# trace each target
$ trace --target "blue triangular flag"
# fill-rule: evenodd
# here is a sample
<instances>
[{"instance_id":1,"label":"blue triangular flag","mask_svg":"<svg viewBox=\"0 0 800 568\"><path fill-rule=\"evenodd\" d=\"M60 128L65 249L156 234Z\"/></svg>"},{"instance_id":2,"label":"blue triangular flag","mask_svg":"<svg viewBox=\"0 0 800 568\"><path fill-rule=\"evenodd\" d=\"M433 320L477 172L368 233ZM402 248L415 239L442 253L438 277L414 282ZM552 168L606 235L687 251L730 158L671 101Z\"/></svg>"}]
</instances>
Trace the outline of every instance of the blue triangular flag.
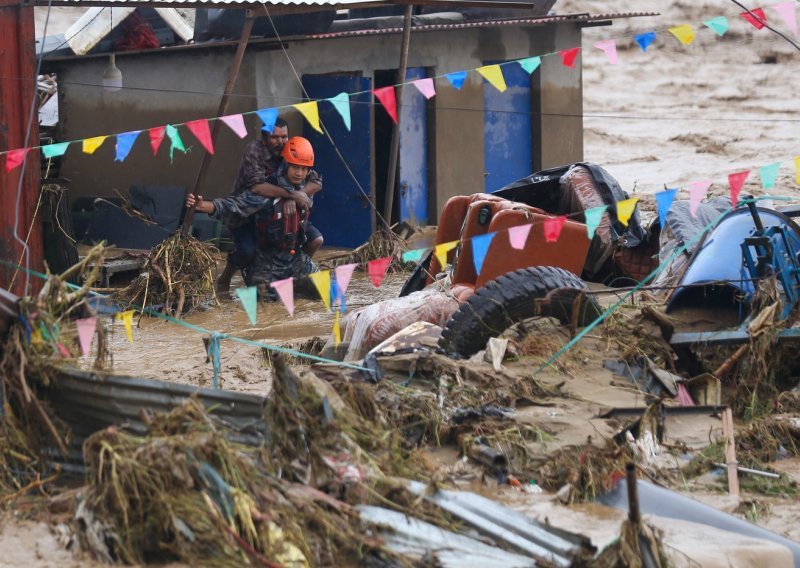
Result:
<instances>
[{"instance_id":1,"label":"blue triangular flag","mask_svg":"<svg viewBox=\"0 0 800 568\"><path fill-rule=\"evenodd\" d=\"M458 71L456 72L449 73L445 75L445 76L451 84L454 87L459 91L462 87L464 82L467 76L467 71Z\"/></svg>"},{"instance_id":2,"label":"blue triangular flag","mask_svg":"<svg viewBox=\"0 0 800 568\"><path fill-rule=\"evenodd\" d=\"M115 161L124 161L128 155L135 141L140 133L140 131L135 131L118 134L117 136Z\"/></svg>"},{"instance_id":3,"label":"blue triangular flag","mask_svg":"<svg viewBox=\"0 0 800 568\"><path fill-rule=\"evenodd\" d=\"M351 122L349 96L347 92L343 92L328 99L340 115L342 119L349 132L351 129Z\"/></svg>"},{"instance_id":4,"label":"blue triangular flag","mask_svg":"<svg viewBox=\"0 0 800 568\"><path fill-rule=\"evenodd\" d=\"M330 302L332 307L339 301L339 307L340 313L344 313L346 310L346 301L345 294L341 292L341 290L335 278L331 279L330 296Z\"/></svg>"},{"instance_id":5,"label":"blue triangular flag","mask_svg":"<svg viewBox=\"0 0 800 568\"><path fill-rule=\"evenodd\" d=\"M663 191L655 194L657 202L658 212L660 223L662 228L666 226L666 220L667 214L676 196L678 189L667 189Z\"/></svg>"},{"instance_id":6,"label":"blue triangular flag","mask_svg":"<svg viewBox=\"0 0 800 568\"><path fill-rule=\"evenodd\" d=\"M472 249L473 261L477 274L480 275L484 261L490 245L496 233L492 232L472 238Z\"/></svg>"},{"instance_id":7,"label":"blue triangular flag","mask_svg":"<svg viewBox=\"0 0 800 568\"><path fill-rule=\"evenodd\" d=\"M253 286L242 288L236 288L236 294L242 303L243 306L252 325L257 324L257 287Z\"/></svg>"},{"instance_id":8,"label":"blue triangular flag","mask_svg":"<svg viewBox=\"0 0 800 568\"><path fill-rule=\"evenodd\" d=\"M271 132L274 130L275 124L278 117L278 110L275 108L270 108L266 109L261 109L256 111L256 113L263 123L262 129Z\"/></svg>"},{"instance_id":9,"label":"blue triangular flag","mask_svg":"<svg viewBox=\"0 0 800 568\"><path fill-rule=\"evenodd\" d=\"M719 16L703 22L703 24L713 31L716 34L721 37L728 31L729 25L727 18L723 16Z\"/></svg>"},{"instance_id":10,"label":"blue triangular flag","mask_svg":"<svg viewBox=\"0 0 800 568\"><path fill-rule=\"evenodd\" d=\"M524 70L529 74L533 73L540 65L542 59L538 56L521 59L517 61Z\"/></svg>"},{"instance_id":11,"label":"blue triangular flag","mask_svg":"<svg viewBox=\"0 0 800 568\"><path fill-rule=\"evenodd\" d=\"M639 34L634 37L635 42L639 45L643 52L646 52L647 48L653 43L656 37L656 32L647 32L645 33Z\"/></svg>"}]
</instances>

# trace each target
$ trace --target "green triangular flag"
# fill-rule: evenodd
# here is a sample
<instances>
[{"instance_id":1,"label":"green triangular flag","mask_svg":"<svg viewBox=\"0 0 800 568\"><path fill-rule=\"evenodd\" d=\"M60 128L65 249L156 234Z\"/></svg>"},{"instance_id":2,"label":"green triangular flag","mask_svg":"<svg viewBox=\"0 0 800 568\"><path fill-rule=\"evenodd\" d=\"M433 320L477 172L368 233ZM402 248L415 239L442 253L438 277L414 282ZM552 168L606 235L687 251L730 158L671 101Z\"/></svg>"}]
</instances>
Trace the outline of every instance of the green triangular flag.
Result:
<instances>
[{"instance_id":1,"label":"green triangular flag","mask_svg":"<svg viewBox=\"0 0 800 568\"><path fill-rule=\"evenodd\" d=\"M775 183L778 171L780 167L780 162L776 162L759 168L760 176L762 183L762 187L765 189L771 189L775 187Z\"/></svg>"},{"instance_id":2,"label":"green triangular flag","mask_svg":"<svg viewBox=\"0 0 800 568\"><path fill-rule=\"evenodd\" d=\"M45 158L50 158L62 156L66 152L68 145L69 147L70 142L63 142L61 143L51 144L42 147L42 152Z\"/></svg>"},{"instance_id":3,"label":"green triangular flag","mask_svg":"<svg viewBox=\"0 0 800 568\"><path fill-rule=\"evenodd\" d=\"M170 152L170 159L172 162L174 150L179 150L185 153L186 149L178 131L176 127L172 125L166 125L166 134L169 139L171 143Z\"/></svg>"},{"instance_id":4,"label":"green triangular flag","mask_svg":"<svg viewBox=\"0 0 800 568\"><path fill-rule=\"evenodd\" d=\"M517 61L524 70L529 74L533 73L540 65L542 59L538 56L521 59Z\"/></svg>"},{"instance_id":5,"label":"green triangular flag","mask_svg":"<svg viewBox=\"0 0 800 568\"><path fill-rule=\"evenodd\" d=\"M341 116L344 123L349 132L351 129L350 102L348 93L344 92L328 99Z\"/></svg>"},{"instance_id":6,"label":"green triangular flag","mask_svg":"<svg viewBox=\"0 0 800 568\"><path fill-rule=\"evenodd\" d=\"M586 221L587 233L590 240L593 238L594 234L602 219L602 217L608 207L604 205L599 207L592 208L584 211Z\"/></svg>"},{"instance_id":7,"label":"green triangular flag","mask_svg":"<svg viewBox=\"0 0 800 568\"><path fill-rule=\"evenodd\" d=\"M427 249L425 248L421 248L403 252L401 257L403 262L419 262Z\"/></svg>"},{"instance_id":8,"label":"green triangular flag","mask_svg":"<svg viewBox=\"0 0 800 568\"><path fill-rule=\"evenodd\" d=\"M719 16L703 22L703 24L713 31L713 32L719 36L723 36L728 30L729 26L727 18L723 16Z\"/></svg>"},{"instance_id":9,"label":"green triangular flag","mask_svg":"<svg viewBox=\"0 0 800 568\"><path fill-rule=\"evenodd\" d=\"M252 325L257 324L257 287L253 286L248 287L238 288L235 291L243 306Z\"/></svg>"}]
</instances>

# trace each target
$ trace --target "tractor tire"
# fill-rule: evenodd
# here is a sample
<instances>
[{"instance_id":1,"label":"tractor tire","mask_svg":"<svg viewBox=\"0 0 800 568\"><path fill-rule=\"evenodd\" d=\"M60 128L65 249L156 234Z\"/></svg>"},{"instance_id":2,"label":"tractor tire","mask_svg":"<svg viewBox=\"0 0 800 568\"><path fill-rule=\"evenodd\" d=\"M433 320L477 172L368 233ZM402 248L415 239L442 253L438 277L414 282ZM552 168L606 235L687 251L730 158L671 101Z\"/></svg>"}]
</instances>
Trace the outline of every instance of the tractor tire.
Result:
<instances>
[{"instance_id":1,"label":"tractor tire","mask_svg":"<svg viewBox=\"0 0 800 568\"><path fill-rule=\"evenodd\" d=\"M447 353L468 357L484 348L491 337L496 337L514 324L529 318L540 316L557 318L563 325L572 321L573 303L587 288L584 282L574 274L562 268L545 266L536 266L517 270L499 277L480 288L453 314L444 328L438 345ZM583 294L581 304L578 308L576 325L587 326L603 312L593 296ZM536 303L537 299L546 300Z\"/></svg>"}]
</instances>

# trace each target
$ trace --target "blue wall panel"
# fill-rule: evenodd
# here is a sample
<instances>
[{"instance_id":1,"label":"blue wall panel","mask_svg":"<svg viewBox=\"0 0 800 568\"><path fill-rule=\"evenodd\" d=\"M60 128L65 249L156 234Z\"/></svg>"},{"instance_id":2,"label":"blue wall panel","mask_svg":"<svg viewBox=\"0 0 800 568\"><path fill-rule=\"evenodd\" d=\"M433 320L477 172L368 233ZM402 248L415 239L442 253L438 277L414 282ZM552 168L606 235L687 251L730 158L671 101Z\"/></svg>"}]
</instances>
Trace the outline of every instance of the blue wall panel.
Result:
<instances>
[{"instance_id":1,"label":"blue wall panel","mask_svg":"<svg viewBox=\"0 0 800 568\"><path fill-rule=\"evenodd\" d=\"M423 225L428 222L428 159L427 112L426 99L414 85L407 84L403 90L403 97L400 115L399 161L398 188L400 204L400 219ZM425 68L411 68L406 70L406 82L426 77Z\"/></svg>"}]
</instances>

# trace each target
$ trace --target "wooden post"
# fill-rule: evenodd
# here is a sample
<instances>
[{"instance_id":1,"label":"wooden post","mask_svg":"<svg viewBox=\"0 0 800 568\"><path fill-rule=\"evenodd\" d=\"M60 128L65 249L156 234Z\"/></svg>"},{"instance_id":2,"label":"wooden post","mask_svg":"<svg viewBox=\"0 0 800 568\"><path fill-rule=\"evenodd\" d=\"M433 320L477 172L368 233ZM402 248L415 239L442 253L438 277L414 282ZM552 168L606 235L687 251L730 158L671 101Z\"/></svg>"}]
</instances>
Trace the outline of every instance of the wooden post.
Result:
<instances>
[{"instance_id":1,"label":"wooden post","mask_svg":"<svg viewBox=\"0 0 800 568\"><path fill-rule=\"evenodd\" d=\"M243 58L251 33L256 15L248 10L247 15L228 78L217 112L217 117L224 116L227 112L229 98L234 88ZM192 193L196 197L199 189L205 179L212 155L205 150ZM181 231L184 236L188 234L192 223L195 210L193 208L187 211ZM222 120L215 120L212 125L211 136L212 144L216 144L216 140Z\"/></svg>"},{"instance_id":2,"label":"wooden post","mask_svg":"<svg viewBox=\"0 0 800 568\"><path fill-rule=\"evenodd\" d=\"M732 495L739 496L738 467L738 463L736 459L734 431L732 413L731 408L726 408L722 413L722 420L723 432L726 442L726 461L728 477L729 493Z\"/></svg>"}]
</instances>

